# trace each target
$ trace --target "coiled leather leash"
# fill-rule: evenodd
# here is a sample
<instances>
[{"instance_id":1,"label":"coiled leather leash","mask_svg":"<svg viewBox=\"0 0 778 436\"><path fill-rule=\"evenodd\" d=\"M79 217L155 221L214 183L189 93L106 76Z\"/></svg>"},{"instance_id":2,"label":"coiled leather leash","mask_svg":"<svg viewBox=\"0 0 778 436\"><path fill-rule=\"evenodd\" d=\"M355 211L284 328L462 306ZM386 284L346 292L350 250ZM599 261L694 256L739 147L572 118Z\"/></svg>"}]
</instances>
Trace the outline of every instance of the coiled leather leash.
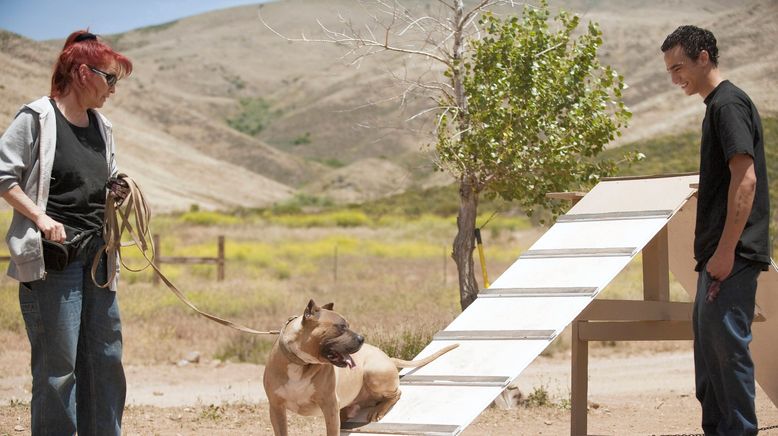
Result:
<instances>
[{"instance_id":1,"label":"coiled leather leash","mask_svg":"<svg viewBox=\"0 0 778 436\"><path fill-rule=\"evenodd\" d=\"M102 288L108 287L114 280L118 271L117 262L112 261L111 253L116 253L122 266L133 272L141 272L150 266L167 286L183 303L202 316L225 326L247 333L258 335L277 335L281 332L277 330L259 331L205 312L196 307L160 270L153 260L156 256L154 244L149 237L149 224L151 217L150 210L141 191L135 181L130 177L120 174L119 178L123 181L128 192L123 201L112 190L108 190L105 212L105 222L103 228L103 237L105 244L96 254L92 264L91 273L92 279L96 285ZM135 245L148 263L140 269L133 269L126 265L121 255L121 248ZM97 269L103 253L107 253L107 281L103 284L98 283L96 276ZM132 241L123 243L121 239L122 235L125 231L131 237Z\"/></svg>"}]
</instances>

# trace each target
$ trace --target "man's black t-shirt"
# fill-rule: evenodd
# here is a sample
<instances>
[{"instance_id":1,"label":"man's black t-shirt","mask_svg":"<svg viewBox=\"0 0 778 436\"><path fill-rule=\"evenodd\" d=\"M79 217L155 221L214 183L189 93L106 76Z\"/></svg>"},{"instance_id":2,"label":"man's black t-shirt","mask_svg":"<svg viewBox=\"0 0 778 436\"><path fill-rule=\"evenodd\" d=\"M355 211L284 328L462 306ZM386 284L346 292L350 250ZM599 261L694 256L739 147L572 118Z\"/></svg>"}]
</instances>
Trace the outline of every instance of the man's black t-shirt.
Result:
<instances>
[{"instance_id":1,"label":"man's black t-shirt","mask_svg":"<svg viewBox=\"0 0 778 436\"><path fill-rule=\"evenodd\" d=\"M106 192L105 184L108 178L108 168L105 143L100 131L95 113L89 111L89 127L80 127L70 124L52 100L56 112L57 132L56 148L52 171L50 190L46 212L51 218L65 225L82 231L100 228L103 224Z\"/></svg>"},{"instance_id":2,"label":"man's black t-shirt","mask_svg":"<svg viewBox=\"0 0 778 436\"><path fill-rule=\"evenodd\" d=\"M735 154L747 154L753 158L757 182L752 210L736 248L736 255L760 264L770 265L769 234L769 196L762 126L758 111L748 96L729 81L723 81L705 98L706 112L702 127L699 186L694 249L697 263L696 270L700 271L703 265L715 252L725 224L730 176L728 161Z\"/></svg>"}]
</instances>

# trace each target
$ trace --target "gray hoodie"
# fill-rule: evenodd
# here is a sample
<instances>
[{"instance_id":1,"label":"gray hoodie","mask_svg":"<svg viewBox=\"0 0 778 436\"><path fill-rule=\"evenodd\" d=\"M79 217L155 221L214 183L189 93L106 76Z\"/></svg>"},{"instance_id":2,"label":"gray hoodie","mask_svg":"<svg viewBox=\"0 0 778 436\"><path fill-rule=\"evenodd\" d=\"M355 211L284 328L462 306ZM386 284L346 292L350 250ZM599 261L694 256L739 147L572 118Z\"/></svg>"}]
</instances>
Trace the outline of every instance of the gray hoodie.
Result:
<instances>
[{"instance_id":1,"label":"gray hoodie","mask_svg":"<svg viewBox=\"0 0 778 436\"><path fill-rule=\"evenodd\" d=\"M9 127L0 138L0 195L17 185L39 207L45 211L48 200L51 174L56 148L56 117L51 101L48 97L43 97L22 107ZM28 282L46 278L42 252L41 233L33 222L15 210L6 238L11 258L7 275L21 282ZM110 175L115 176L118 172L114 157L114 145L111 123L104 117L94 110L106 147L106 157ZM109 253L109 262L117 262L115 253ZM109 287L115 291L119 275Z\"/></svg>"}]
</instances>

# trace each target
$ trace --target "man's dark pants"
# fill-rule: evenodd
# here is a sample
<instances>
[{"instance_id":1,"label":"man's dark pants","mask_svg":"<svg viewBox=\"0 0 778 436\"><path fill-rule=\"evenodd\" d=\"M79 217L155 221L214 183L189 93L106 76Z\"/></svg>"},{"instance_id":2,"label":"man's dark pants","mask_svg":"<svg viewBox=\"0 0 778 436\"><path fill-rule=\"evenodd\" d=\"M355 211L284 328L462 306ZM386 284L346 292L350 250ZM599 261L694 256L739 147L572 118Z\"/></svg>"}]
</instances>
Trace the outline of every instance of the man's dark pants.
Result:
<instances>
[{"instance_id":1,"label":"man's dark pants","mask_svg":"<svg viewBox=\"0 0 778 436\"><path fill-rule=\"evenodd\" d=\"M695 372L696 378L696 395L702 406L702 427L706 435L757 435L757 420L755 410L755 392L754 367L749 348L752 337L751 329L754 313L756 288L761 266L736 256L732 272L728 278L721 283L718 296L711 302L706 302L706 295L712 280L704 268L699 274L693 315Z\"/></svg>"}]
</instances>

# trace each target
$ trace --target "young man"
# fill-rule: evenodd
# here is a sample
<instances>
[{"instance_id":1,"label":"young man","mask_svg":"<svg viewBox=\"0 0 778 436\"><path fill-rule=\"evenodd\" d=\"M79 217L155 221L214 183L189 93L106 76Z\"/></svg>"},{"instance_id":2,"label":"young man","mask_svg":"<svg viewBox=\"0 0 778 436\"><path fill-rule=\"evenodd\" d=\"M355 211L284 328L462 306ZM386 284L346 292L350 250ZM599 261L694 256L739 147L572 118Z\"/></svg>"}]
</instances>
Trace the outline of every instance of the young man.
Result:
<instances>
[{"instance_id":1,"label":"young man","mask_svg":"<svg viewBox=\"0 0 778 436\"><path fill-rule=\"evenodd\" d=\"M694 248L696 269L699 273L693 316L696 393L702 407L702 427L706 435L754 435L758 432L754 401L755 393L754 368L749 349L758 275L770 265L768 225L769 221L769 202L762 126L756 107L745 93L730 82L722 79L718 67L718 51L715 38L710 31L693 26L681 26L668 36L662 45L667 70L673 81L688 95L699 94L707 107L701 130L700 175Z\"/></svg>"}]
</instances>

